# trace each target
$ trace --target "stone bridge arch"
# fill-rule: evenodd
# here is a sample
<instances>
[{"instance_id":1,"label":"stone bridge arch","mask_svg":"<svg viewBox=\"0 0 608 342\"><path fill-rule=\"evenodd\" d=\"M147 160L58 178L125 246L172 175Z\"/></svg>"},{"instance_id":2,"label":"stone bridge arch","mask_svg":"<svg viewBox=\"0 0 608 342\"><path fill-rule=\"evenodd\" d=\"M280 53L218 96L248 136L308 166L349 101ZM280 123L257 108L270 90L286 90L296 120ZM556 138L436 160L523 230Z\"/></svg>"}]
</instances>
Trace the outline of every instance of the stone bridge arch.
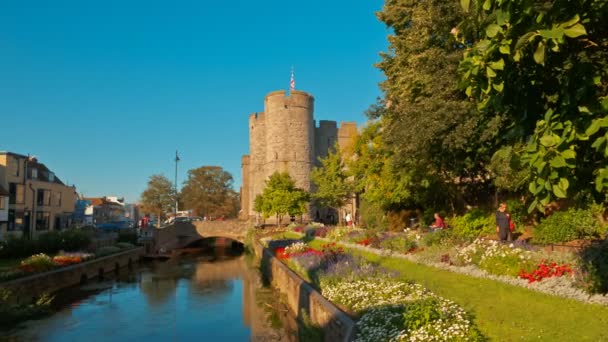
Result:
<instances>
[{"instance_id":1,"label":"stone bridge arch","mask_svg":"<svg viewBox=\"0 0 608 342\"><path fill-rule=\"evenodd\" d=\"M186 223L176 223L160 229L156 229L155 234L155 249L157 252L162 249L166 251L184 247L195 241L206 238L219 237L229 238L244 244L248 226L247 222L232 220L224 221L201 221Z\"/></svg>"}]
</instances>

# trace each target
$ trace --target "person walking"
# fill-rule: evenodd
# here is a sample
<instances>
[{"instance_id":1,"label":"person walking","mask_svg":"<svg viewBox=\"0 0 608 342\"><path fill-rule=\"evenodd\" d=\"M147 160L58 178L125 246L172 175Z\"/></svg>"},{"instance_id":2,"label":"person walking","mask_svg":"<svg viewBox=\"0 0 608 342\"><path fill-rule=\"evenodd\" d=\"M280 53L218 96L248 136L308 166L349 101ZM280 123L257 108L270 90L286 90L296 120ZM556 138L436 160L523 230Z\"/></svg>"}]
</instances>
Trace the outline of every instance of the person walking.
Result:
<instances>
[{"instance_id":1,"label":"person walking","mask_svg":"<svg viewBox=\"0 0 608 342\"><path fill-rule=\"evenodd\" d=\"M503 202L504 203L500 203L499 207L496 213L496 230L498 237L500 241L505 241L510 240L510 215L507 210L507 204Z\"/></svg>"}]
</instances>

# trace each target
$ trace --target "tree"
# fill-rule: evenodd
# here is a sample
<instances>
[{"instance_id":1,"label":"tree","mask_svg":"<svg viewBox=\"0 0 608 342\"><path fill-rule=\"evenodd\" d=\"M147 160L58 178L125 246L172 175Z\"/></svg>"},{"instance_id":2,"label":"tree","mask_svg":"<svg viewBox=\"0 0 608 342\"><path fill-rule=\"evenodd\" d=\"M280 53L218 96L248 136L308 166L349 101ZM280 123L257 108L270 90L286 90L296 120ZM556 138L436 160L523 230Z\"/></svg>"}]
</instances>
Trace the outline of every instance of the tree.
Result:
<instances>
[{"instance_id":1,"label":"tree","mask_svg":"<svg viewBox=\"0 0 608 342\"><path fill-rule=\"evenodd\" d=\"M316 190L311 197L321 206L332 208L339 212L341 207L348 203L352 196L353 192L353 187L352 182L346 172L346 167L339 147L337 144L328 154L325 158L320 158L321 167L316 167L312 170L311 179L316 186ZM342 222L342 215L338 212L340 226Z\"/></svg>"},{"instance_id":2,"label":"tree","mask_svg":"<svg viewBox=\"0 0 608 342\"><path fill-rule=\"evenodd\" d=\"M605 200L608 184L608 77L608 3L603 0L580 0L547 2L541 3L524 0L503 1L493 0L462 0L463 8L471 14L459 27L472 27L478 24L475 37L461 64L462 86L468 96L475 99L481 112L488 117L498 115L503 116L504 144L511 145L523 143L527 146L520 154L527 165L529 176L527 187L534 199L528 210L543 209L551 200L565 198L570 194L595 197L595 200ZM460 41L468 41L463 36Z\"/></svg>"},{"instance_id":3,"label":"tree","mask_svg":"<svg viewBox=\"0 0 608 342\"><path fill-rule=\"evenodd\" d=\"M254 201L254 210L262 214L265 219L275 214L279 227L284 215L288 214L294 216L301 215L306 212L308 203L310 198L309 194L305 191L296 187L294 182L288 173L282 173L276 172L266 181L266 185L261 195L257 195Z\"/></svg>"},{"instance_id":4,"label":"tree","mask_svg":"<svg viewBox=\"0 0 608 342\"><path fill-rule=\"evenodd\" d=\"M377 15L394 33L388 36L389 52L381 54L382 60L377 66L387 77L380 85L385 98L369 110L368 115L371 119L380 118L382 140L390 154L386 160L381 180L387 182L386 189L397 187L402 189L401 193L414 195L419 197L416 201L437 197L437 191L451 203L462 202L463 197L489 189L487 165L495 148L496 128L501 118L489 118L478 113L473 102L469 101L459 86L458 66L466 46L455 39L451 32L458 23L463 20L465 14L456 1L439 1L386 0L383 9ZM400 177L390 181L384 177Z\"/></svg>"},{"instance_id":5,"label":"tree","mask_svg":"<svg viewBox=\"0 0 608 342\"><path fill-rule=\"evenodd\" d=\"M170 180L162 175L153 175L149 177L147 189L141 194L141 198L140 200L145 212L152 213L158 215L158 225L162 221L165 213L172 212L175 204L175 190Z\"/></svg>"},{"instance_id":6,"label":"tree","mask_svg":"<svg viewBox=\"0 0 608 342\"><path fill-rule=\"evenodd\" d=\"M232 189L233 181L232 175L218 166L203 166L188 171L188 177L184 184L181 193L181 197L186 208L194 210L200 215L204 215L208 217L235 217L238 213L238 194Z\"/></svg>"}]
</instances>

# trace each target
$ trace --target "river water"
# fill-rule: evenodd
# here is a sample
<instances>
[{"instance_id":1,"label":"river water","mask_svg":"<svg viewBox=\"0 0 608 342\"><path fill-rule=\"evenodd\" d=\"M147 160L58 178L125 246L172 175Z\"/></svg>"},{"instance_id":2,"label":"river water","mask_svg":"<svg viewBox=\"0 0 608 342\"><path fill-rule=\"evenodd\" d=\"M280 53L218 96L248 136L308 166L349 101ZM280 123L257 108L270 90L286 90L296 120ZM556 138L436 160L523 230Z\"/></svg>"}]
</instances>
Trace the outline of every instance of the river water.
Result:
<instances>
[{"instance_id":1,"label":"river water","mask_svg":"<svg viewBox=\"0 0 608 342\"><path fill-rule=\"evenodd\" d=\"M87 284L62 291L56 297L57 312L40 320L25 322L4 336L10 340L27 341L226 341L284 341L293 339L276 321L271 319L273 313L270 307L277 307L276 295L268 294L268 289L262 288L258 272L248 265L244 256L224 256L220 254L191 256L163 262L148 263L130 272L124 271L112 280L92 280Z\"/></svg>"}]
</instances>

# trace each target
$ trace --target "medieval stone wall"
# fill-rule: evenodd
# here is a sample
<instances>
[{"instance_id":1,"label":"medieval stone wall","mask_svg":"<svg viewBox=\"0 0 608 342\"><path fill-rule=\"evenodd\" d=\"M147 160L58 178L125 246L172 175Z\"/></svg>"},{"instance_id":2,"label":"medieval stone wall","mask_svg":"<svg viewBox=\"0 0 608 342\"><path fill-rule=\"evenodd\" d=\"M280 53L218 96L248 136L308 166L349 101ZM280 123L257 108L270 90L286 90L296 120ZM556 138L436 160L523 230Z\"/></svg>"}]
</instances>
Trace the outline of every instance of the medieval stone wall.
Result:
<instances>
[{"instance_id":1,"label":"medieval stone wall","mask_svg":"<svg viewBox=\"0 0 608 342\"><path fill-rule=\"evenodd\" d=\"M298 187L308 191L313 191L310 175L313 167L318 165L318 157L325 157L329 148L333 147L337 141L342 145L342 140L351 142L353 134L357 134L356 123L342 123L342 127L338 128L335 121L320 120L319 128L315 126L314 116L314 97L306 92L293 90L288 96L285 91L275 91L268 94L264 100L264 112L250 115L249 120L250 155L243 157L242 162L243 184L241 190L241 219L255 218L254 208L254 198L263 191L266 179L276 172L288 172ZM313 208L309 208L309 212L317 211ZM303 219L308 220L308 214Z\"/></svg>"}]
</instances>

